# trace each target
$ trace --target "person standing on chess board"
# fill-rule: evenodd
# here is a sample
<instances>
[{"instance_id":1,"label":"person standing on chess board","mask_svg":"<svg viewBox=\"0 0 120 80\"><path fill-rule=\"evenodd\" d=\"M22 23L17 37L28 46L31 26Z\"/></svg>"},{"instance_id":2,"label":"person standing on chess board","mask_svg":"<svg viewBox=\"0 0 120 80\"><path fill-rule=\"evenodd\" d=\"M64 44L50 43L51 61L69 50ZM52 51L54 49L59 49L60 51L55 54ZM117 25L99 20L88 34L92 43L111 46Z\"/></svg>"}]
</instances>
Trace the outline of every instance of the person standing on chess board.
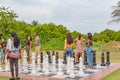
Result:
<instances>
[{"instance_id":1,"label":"person standing on chess board","mask_svg":"<svg viewBox=\"0 0 120 80\"><path fill-rule=\"evenodd\" d=\"M3 45L4 44L0 43L0 64L1 62L0 66L1 65L4 57L3 49Z\"/></svg>"},{"instance_id":2,"label":"person standing on chess board","mask_svg":"<svg viewBox=\"0 0 120 80\"><path fill-rule=\"evenodd\" d=\"M4 38L1 39L3 47L2 46L3 51L2 49L3 53L2 51L3 55L1 56L5 56L6 44L6 42ZM4 61L5 59L3 57L2 62L2 64L6 63Z\"/></svg>"},{"instance_id":3,"label":"person standing on chess board","mask_svg":"<svg viewBox=\"0 0 120 80\"><path fill-rule=\"evenodd\" d=\"M84 40L81 36L80 33L77 38L77 39L74 40L74 41L76 44L76 48L75 61L76 63L80 62L78 61L80 56L81 57L82 57L83 49L82 44Z\"/></svg>"},{"instance_id":4,"label":"person standing on chess board","mask_svg":"<svg viewBox=\"0 0 120 80\"><path fill-rule=\"evenodd\" d=\"M15 32L12 32L11 34L11 38L9 39L8 40L6 48L6 59L9 59L10 64L11 78L8 80L20 80L19 76L18 78L18 72L19 74L18 70L19 72L18 61L21 57L21 52L20 48L21 50L20 40ZM15 71L15 77L14 74L14 69Z\"/></svg>"},{"instance_id":5,"label":"person standing on chess board","mask_svg":"<svg viewBox=\"0 0 120 80\"><path fill-rule=\"evenodd\" d=\"M35 47L35 52L36 54L35 59L36 64L37 62L37 57L39 53L40 55L40 39L37 32L34 33L35 39L35 43L34 41Z\"/></svg>"},{"instance_id":6,"label":"person standing on chess board","mask_svg":"<svg viewBox=\"0 0 120 80\"><path fill-rule=\"evenodd\" d=\"M86 50L87 56L88 64L87 68L92 68L93 67L93 63L92 52L92 44L93 46L92 39L92 34L91 33L87 33L87 37L88 39L86 43Z\"/></svg>"},{"instance_id":7,"label":"person standing on chess board","mask_svg":"<svg viewBox=\"0 0 120 80\"><path fill-rule=\"evenodd\" d=\"M32 37L31 36L27 36L26 46L24 47L27 53L27 61L29 65L30 63L30 56L32 44Z\"/></svg>"},{"instance_id":8,"label":"person standing on chess board","mask_svg":"<svg viewBox=\"0 0 120 80\"><path fill-rule=\"evenodd\" d=\"M65 52L66 50L65 54L68 58L68 55L70 57L74 57L73 53L73 49L72 49L74 44L73 39L70 33L69 32L66 36L64 47Z\"/></svg>"}]
</instances>

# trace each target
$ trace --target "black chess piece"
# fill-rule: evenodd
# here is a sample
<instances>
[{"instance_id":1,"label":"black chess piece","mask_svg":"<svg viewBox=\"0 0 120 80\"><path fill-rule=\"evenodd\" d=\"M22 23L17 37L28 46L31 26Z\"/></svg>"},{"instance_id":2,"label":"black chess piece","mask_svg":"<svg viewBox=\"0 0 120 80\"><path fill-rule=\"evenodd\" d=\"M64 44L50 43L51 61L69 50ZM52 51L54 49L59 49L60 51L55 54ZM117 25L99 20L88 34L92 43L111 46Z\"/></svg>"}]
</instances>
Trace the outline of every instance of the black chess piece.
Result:
<instances>
[{"instance_id":1,"label":"black chess piece","mask_svg":"<svg viewBox=\"0 0 120 80\"><path fill-rule=\"evenodd\" d=\"M78 62L79 64L80 54L80 53L78 53Z\"/></svg>"},{"instance_id":2,"label":"black chess piece","mask_svg":"<svg viewBox=\"0 0 120 80\"><path fill-rule=\"evenodd\" d=\"M43 62L43 53L41 51L41 60L40 60L42 64Z\"/></svg>"},{"instance_id":3,"label":"black chess piece","mask_svg":"<svg viewBox=\"0 0 120 80\"><path fill-rule=\"evenodd\" d=\"M64 58L63 64L67 64L66 53L67 53L66 50L63 54L63 60Z\"/></svg>"},{"instance_id":4,"label":"black chess piece","mask_svg":"<svg viewBox=\"0 0 120 80\"><path fill-rule=\"evenodd\" d=\"M101 66L105 66L105 60L104 53L102 53L101 56Z\"/></svg>"},{"instance_id":5,"label":"black chess piece","mask_svg":"<svg viewBox=\"0 0 120 80\"><path fill-rule=\"evenodd\" d=\"M87 62L87 54L85 49L84 52L84 65L85 65L89 64Z\"/></svg>"},{"instance_id":6,"label":"black chess piece","mask_svg":"<svg viewBox=\"0 0 120 80\"><path fill-rule=\"evenodd\" d=\"M48 59L49 63L51 63L51 58L50 51L47 51Z\"/></svg>"},{"instance_id":7,"label":"black chess piece","mask_svg":"<svg viewBox=\"0 0 120 80\"><path fill-rule=\"evenodd\" d=\"M106 52L106 65L109 66L110 64L110 52Z\"/></svg>"},{"instance_id":8,"label":"black chess piece","mask_svg":"<svg viewBox=\"0 0 120 80\"><path fill-rule=\"evenodd\" d=\"M56 54L54 53L56 52L52 51L52 56Z\"/></svg>"},{"instance_id":9,"label":"black chess piece","mask_svg":"<svg viewBox=\"0 0 120 80\"><path fill-rule=\"evenodd\" d=\"M96 66L96 51L94 50L92 51L93 55L93 65Z\"/></svg>"},{"instance_id":10,"label":"black chess piece","mask_svg":"<svg viewBox=\"0 0 120 80\"><path fill-rule=\"evenodd\" d=\"M74 63L75 65L75 52L73 50L73 53Z\"/></svg>"},{"instance_id":11,"label":"black chess piece","mask_svg":"<svg viewBox=\"0 0 120 80\"><path fill-rule=\"evenodd\" d=\"M58 52L56 52L56 63L58 63L58 59L59 57Z\"/></svg>"}]
</instances>

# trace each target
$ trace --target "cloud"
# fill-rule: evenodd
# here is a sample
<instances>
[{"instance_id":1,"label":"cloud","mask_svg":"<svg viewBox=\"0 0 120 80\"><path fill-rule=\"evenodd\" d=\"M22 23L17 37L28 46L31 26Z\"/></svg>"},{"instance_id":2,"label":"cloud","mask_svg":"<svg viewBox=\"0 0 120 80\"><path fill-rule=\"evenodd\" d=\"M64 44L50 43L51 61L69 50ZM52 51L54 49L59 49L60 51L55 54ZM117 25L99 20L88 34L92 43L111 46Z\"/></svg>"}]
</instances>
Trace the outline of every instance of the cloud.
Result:
<instances>
[{"instance_id":1,"label":"cloud","mask_svg":"<svg viewBox=\"0 0 120 80\"><path fill-rule=\"evenodd\" d=\"M116 27L111 27L114 26L118 26L116 25L107 25L107 23L110 19L110 14L112 11L111 6L115 5L118 1L119 0L0 0L0 4L5 6L9 7L16 12L19 16L18 20L23 20L30 23L33 20L37 20L41 23L45 23L54 22L56 24L61 24L65 26L72 31L75 30L76 30L83 33L92 32L99 32L104 29L107 28L116 29L114 30L119 30L120 28Z\"/></svg>"}]
</instances>

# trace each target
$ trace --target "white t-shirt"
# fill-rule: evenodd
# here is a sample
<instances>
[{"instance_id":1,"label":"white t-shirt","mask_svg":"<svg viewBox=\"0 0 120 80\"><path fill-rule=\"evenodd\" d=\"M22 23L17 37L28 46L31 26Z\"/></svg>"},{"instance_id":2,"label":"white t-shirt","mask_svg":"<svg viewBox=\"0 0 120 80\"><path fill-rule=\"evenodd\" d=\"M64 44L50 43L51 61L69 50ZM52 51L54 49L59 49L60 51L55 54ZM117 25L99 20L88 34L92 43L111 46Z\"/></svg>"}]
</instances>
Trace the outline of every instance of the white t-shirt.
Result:
<instances>
[{"instance_id":1,"label":"white t-shirt","mask_svg":"<svg viewBox=\"0 0 120 80\"><path fill-rule=\"evenodd\" d=\"M21 48L21 45L19 45L17 49L16 47L15 49L13 41L10 39L8 39L6 49L8 49L10 51L14 51L18 50L18 52Z\"/></svg>"}]
</instances>

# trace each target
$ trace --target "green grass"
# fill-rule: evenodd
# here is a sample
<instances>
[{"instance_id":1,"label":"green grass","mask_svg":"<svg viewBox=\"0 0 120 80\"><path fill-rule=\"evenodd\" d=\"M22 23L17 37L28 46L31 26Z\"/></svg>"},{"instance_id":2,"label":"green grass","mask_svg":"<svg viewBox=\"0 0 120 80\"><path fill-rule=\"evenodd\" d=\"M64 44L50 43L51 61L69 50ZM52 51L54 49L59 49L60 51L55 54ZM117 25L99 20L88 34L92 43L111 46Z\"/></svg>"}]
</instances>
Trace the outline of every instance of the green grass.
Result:
<instances>
[{"instance_id":1,"label":"green grass","mask_svg":"<svg viewBox=\"0 0 120 80\"><path fill-rule=\"evenodd\" d=\"M102 80L120 80L120 68L118 69L107 76L101 79Z\"/></svg>"},{"instance_id":2,"label":"green grass","mask_svg":"<svg viewBox=\"0 0 120 80\"><path fill-rule=\"evenodd\" d=\"M9 80L9 77L4 76L0 76L0 80ZM23 78L20 80L29 80L27 79L23 79Z\"/></svg>"}]
</instances>

